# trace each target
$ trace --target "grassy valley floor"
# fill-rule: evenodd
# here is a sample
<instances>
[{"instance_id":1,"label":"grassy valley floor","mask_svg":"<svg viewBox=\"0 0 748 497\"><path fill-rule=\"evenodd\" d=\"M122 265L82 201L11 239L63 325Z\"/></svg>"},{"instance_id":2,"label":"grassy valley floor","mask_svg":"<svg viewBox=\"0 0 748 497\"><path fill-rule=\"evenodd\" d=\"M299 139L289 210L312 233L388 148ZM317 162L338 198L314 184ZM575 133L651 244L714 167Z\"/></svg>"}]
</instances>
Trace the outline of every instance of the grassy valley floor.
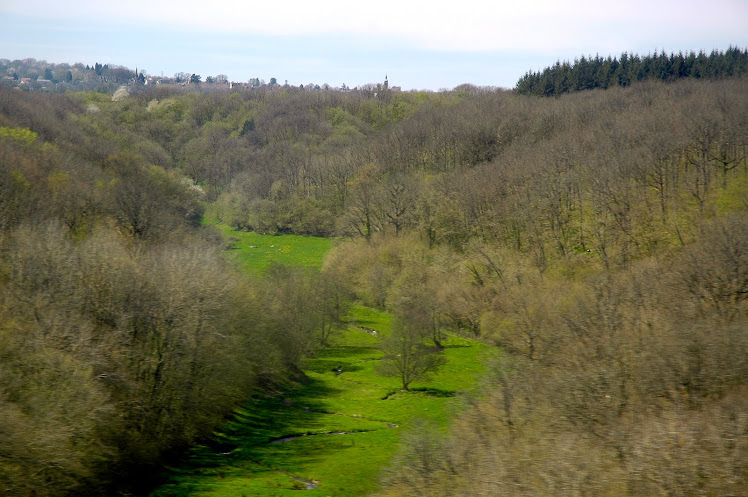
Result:
<instances>
[{"instance_id":1,"label":"grassy valley floor","mask_svg":"<svg viewBox=\"0 0 748 497\"><path fill-rule=\"evenodd\" d=\"M426 423L445 427L455 411L459 409L462 395L473 389L484 370L486 356L496 351L475 341L451 335L445 343L446 365L428 381L412 384L410 393L401 391L398 379L380 376L373 369L383 354L378 348L381 338L389 329L389 315L363 306L354 306L350 314L350 325L333 339L333 345L322 350L304 364L305 379L287 388L283 393L257 398L235 413L234 417L213 440L192 450L182 466L170 470L168 483L154 491L152 497L181 496L273 496L298 495L299 490L310 496L362 496L377 490L381 472L393 460L402 433ZM284 236L266 236L251 234L254 239L237 242L258 251L288 246L280 251L269 250L269 254L292 254L299 259L313 240L297 240ZM237 238L248 235L241 232Z\"/></svg>"},{"instance_id":2,"label":"grassy valley floor","mask_svg":"<svg viewBox=\"0 0 748 497\"><path fill-rule=\"evenodd\" d=\"M188 495L201 496L273 496L296 495L296 491L306 489L309 496L361 496L376 491L381 470L390 462L396 451L402 432L425 422L445 426L454 411L459 408L461 394L470 391L483 371L484 357L492 351L478 342L452 337L446 342L447 365L429 381L414 384L412 392L399 392L397 379L380 376L372 369L382 355L378 348L379 334L385 333L388 326L388 315L358 306L352 313L356 320L337 338L336 343L305 363L305 372L308 379L282 394L260 398L237 412L235 417L212 442L194 449L183 467L173 469L169 483L151 494L155 497ZM361 328L377 331L376 335Z\"/></svg>"}]
</instances>

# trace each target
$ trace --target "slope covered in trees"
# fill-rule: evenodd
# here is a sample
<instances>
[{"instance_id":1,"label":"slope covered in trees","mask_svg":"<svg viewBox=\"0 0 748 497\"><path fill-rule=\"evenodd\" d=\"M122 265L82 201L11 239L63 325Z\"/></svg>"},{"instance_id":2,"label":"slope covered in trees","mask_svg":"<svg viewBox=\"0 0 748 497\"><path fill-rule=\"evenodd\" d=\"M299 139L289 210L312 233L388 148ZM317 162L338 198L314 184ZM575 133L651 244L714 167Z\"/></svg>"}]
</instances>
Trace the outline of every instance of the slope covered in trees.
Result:
<instances>
[{"instance_id":1,"label":"slope covered in trees","mask_svg":"<svg viewBox=\"0 0 748 497\"><path fill-rule=\"evenodd\" d=\"M285 89L202 93L144 88L114 103L108 95L89 93L46 95L0 89L0 369L0 479L16 495L94 494L114 487L139 465L154 468L170 453L207 434L249 393L298 373L298 364L318 347L326 319L313 290L325 287L313 278L342 280L362 304L392 312L401 328L424 330L423 343L438 348L443 330L467 335L505 351L482 395L471 402L449 432L409 436L395 468L387 470L383 491L392 495L558 495L586 491L598 495L744 494L746 477L746 210L748 206L748 98L743 78L715 80L646 81L548 99L466 86L444 93L338 92ZM250 231L341 236L324 265L331 274L318 276L278 269L260 277L240 276L220 255L226 244L215 230L200 223L204 216Z\"/></svg>"},{"instance_id":2,"label":"slope covered in trees","mask_svg":"<svg viewBox=\"0 0 748 497\"><path fill-rule=\"evenodd\" d=\"M575 276L547 274L541 279L521 265L522 258L494 251L492 260L502 269L503 281L484 257L486 248L475 254L483 283L467 282L449 287L470 303L479 321L478 334L505 350L505 356L494 365L483 396L474 400L454 423L447 437L437 430L415 434L383 476L387 489L378 495L399 496L506 495L511 496L570 495L742 495L746 490L748 443L745 432L748 320L746 316L747 219L744 213L704 225L699 241L680 251L634 264L626 272L592 272ZM463 260L463 271L476 262ZM459 272L446 276L459 280Z\"/></svg>"},{"instance_id":3,"label":"slope covered in trees","mask_svg":"<svg viewBox=\"0 0 748 497\"><path fill-rule=\"evenodd\" d=\"M200 227L205 192L176 169L162 167L121 145L133 143L128 136L111 129L98 135L87 126L85 105L73 98L6 91L0 95L0 398L0 483L6 495L96 495L141 491L150 486L165 460L211 433L236 406L258 391L297 375L299 361L319 344L318 335L329 326L330 316L315 306L327 293L317 291L316 276L281 272L248 280L222 258L225 242L215 228ZM288 326L288 308L304 305L303 319L292 326Z\"/></svg>"}]
</instances>

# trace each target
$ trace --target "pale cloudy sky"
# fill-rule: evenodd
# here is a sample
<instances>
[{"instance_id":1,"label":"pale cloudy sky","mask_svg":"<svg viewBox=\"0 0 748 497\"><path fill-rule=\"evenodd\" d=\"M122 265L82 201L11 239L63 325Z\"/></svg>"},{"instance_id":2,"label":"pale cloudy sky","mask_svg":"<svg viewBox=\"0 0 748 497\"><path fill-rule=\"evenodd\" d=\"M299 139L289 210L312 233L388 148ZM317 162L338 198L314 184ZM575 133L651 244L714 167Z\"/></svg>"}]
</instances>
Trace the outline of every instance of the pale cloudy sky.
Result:
<instances>
[{"instance_id":1,"label":"pale cloudy sky","mask_svg":"<svg viewBox=\"0 0 748 497\"><path fill-rule=\"evenodd\" d=\"M462 83L510 87L529 69L538 70L559 60L571 60L582 55L618 55L623 51L645 54L655 51L723 50L732 45L748 47L748 0L577 0L453 1L433 0L328 0L324 1L278 0L124 0L116 3L108 0L0 0L0 58L33 58L56 62L108 63L147 69L150 74L198 73L204 77L221 73L238 82L257 77L268 80L272 77L297 85L311 83L354 86L382 80L387 73L391 84L411 88L451 88Z\"/></svg>"}]
</instances>

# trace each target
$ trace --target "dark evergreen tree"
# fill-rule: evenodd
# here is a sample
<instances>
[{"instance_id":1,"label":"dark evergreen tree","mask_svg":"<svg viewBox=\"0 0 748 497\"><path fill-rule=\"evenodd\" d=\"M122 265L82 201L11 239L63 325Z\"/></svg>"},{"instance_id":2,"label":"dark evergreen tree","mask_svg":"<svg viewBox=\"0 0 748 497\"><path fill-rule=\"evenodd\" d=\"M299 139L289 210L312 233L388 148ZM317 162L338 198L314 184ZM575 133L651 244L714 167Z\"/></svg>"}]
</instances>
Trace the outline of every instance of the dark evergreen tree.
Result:
<instances>
[{"instance_id":1,"label":"dark evergreen tree","mask_svg":"<svg viewBox=\"0 0 748 497\"><path fill-rule=\"evenodd\" d=\"M641 57L635 54L622 53L619 58L603 58L598 55L591 57L583 56L571 63L558 61L553 65L537 72L529 71L519 79L515 87L517 93L552 96L570 92L617 86L627 86L637 81L652 79L668 82L683 78L719 78L740 76L748 72L748 50L730 46L725 52L715 50L708 54L702 50L697 54L691 52L685 55L681 51L677 54L656 51L649 55Z\"/></svg>"}]
</instances>

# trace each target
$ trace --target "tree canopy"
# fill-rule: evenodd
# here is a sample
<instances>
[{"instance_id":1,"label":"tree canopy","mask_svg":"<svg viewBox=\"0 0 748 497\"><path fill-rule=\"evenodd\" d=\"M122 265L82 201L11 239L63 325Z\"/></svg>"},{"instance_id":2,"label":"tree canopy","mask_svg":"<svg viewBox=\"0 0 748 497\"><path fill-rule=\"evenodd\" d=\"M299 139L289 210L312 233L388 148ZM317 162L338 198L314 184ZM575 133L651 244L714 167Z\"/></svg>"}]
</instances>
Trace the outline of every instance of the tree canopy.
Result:
<instances>
[{"instance_id":1,"label":"tree canopy","mask_svg":"<svg viewBox=\"0 0 748 497\"><path fill-rule=\"evenodd\" d=\"M604 89L616 86L628 86L635 82L651 79L669 82L684 78L707 79L725 78L744 75L748 70L748 50L731 46L725 51L700 52L676 53L655 52L646 56L624 53L617 57L581 57L572 63L558 61L554 65L537 72L529 71L518 81L515 88L518 93L531 95L552 96L583 90Z\"/></svg>"}]
</instances>

